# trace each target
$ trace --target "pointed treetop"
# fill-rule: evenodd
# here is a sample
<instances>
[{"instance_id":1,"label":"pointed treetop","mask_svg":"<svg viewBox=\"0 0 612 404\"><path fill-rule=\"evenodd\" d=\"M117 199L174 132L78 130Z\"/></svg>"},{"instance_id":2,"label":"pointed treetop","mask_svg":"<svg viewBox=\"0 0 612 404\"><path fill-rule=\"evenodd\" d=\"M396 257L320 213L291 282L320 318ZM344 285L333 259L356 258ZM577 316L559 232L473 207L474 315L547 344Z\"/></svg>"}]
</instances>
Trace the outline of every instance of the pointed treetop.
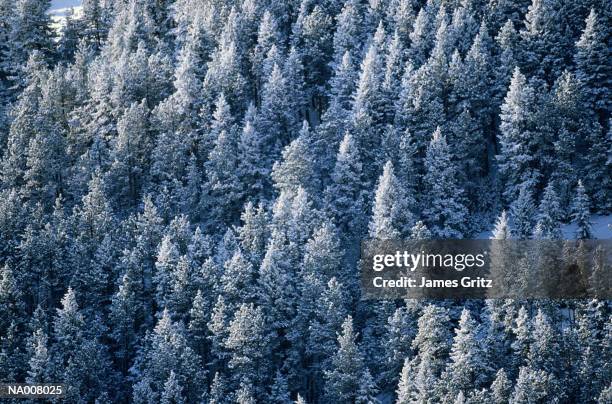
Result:
<instances>
[{"instance_id":1,"label":"pointed treetop","mask_svg":"<svg viewBox=\"0 0 612 404\"><path fill-rule=\"evenodd\" d=\"M509 224L508 216L506 210L503 210L496 222L495 227L493 231L492 239L500 240L504 240L512 238L512 231Z\"/></svg>"}]
</instances>

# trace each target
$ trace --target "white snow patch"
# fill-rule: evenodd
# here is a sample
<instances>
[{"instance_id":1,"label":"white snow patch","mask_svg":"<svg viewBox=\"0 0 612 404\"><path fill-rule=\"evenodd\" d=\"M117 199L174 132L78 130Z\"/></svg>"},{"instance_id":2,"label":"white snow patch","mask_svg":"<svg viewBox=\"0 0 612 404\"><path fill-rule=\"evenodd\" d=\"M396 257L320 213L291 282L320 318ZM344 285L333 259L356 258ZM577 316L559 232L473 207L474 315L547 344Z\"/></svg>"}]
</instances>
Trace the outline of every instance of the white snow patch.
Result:
<instances>
[{"instance_id":1,"label":"white snow patch","mask_svg":"<svg viewBox=\"0 0 612 404\"><path fill-rule=\"evenodd\" d=\"M55 9L49 11L49 15L51 16L52 23L52 27L56 32L60 32L64 26L66 21L66 17L72 9L73 14L71 18L80 18L82 14L82 6L76 6L74 7L70 7Z\"/></svg>"},{"instance_id":2,"label":"white snow patch","mask_svg":"<svg viewBox=\"0 0 612 404\"><path fill-rule=\"evenodd\" d=\"M51 5L51 11L53 11L59 9L67 9L71 7L73 7L80 6L82 2L81 0L52 0Z\"/></svg>"},{"instance_id":3,"label":"white snow patch","mask_svg":"<svg viewBox=\"0 0 612 404\"><path fill-rule=\"evenodd\" d=\"M612 215L603 216L599 215L593 215L591 218L593 237L599 239L612 239ZM577 227L576 223L570 223L562 226L563 235L565 239L575 239ZM489 239L492 235L492 230L478 233L475 238L478 239ZM492 229L495 226L491 226Z\"/></svg>"}]
</instances>

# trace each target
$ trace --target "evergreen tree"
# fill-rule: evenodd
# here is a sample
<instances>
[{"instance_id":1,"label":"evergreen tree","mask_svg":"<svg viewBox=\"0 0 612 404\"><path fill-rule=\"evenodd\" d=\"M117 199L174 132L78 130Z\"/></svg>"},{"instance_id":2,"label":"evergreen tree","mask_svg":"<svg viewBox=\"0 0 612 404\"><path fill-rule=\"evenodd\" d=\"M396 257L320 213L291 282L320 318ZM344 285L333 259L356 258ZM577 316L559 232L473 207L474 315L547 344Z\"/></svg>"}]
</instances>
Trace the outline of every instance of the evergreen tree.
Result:
<instances>
[{"instance_id":1,"label":"evergreen tree","mask_svg":"<svg viewBox=\"0 0 612 404\"><path fill-rule=\"evenodd\" d=\"M489 1L485 8L487 23L494 29L498 29L505 23L509 21L513 24L518 24L527 6L526 2L502 1Z\"/></svg>"},{"instance_id":2,"label":"evergreen tree","mask_svg":"<svg viewBox=\"0 0 612 404\"><path fill-rule=\"evenodd\" d=\"M229 310L222 295L219 295L211 313L210 319L207 325L207 327L210 332L208 336L211 345L210 350L212 358L210 366L211 369L216 370L221 368L226 364L229 354L225 348L224 343L228 336Z\"/></svg>"},{"instance_id":3,"label":"evergreen tree","mask_svg":"<svg viewBox=\"0 0 612 404\"><path fill-rule=\"evenodd\" d=\"M606 212L610 210L610 202L607 196L612 188L612 184L609 174L612 161L609 157L610 153L610 139L612 139L612 127L608 122L608 132L593 129L589 138L589 146L585 168L585 173L584 178L585 184L592 194L594 204L599 211Z\"/></svg>"},{"instance_id":4,"label":"evergreen tree","mask_svg":"<svg viewBox=\"0 0 612 404\"><path fill-rule=\"evenodd\" d=\"M515 333L515 339L512 344L512 348L515 353L517 365L517 369L526 363L529 352L530 345L532 341L532 325L528 313L524 306L520 306L513 330L514 335Z\"/></svg>"},{"instance_id":5,"label":"evergreen tree","mask_svg":"<svg viewBox=\"0 0 612 404\"><path fill-rule=\"evenodd\" d=\"M251 303L250 304L242 303L235 313L233 318L229 324L227 338L225 342L225 346L230 352L229 368L233 370L236 377L253 384L257 391L261 389L261 383L266 376L264 369L269 369L269 356L271 352L269 348L270 336L266 326L263 312L261 307L257 307Z\"/></svg>"},{"instance_id":6,"label":"evergreen tree","mask_svg":"<svg viewBox=\"0 0 612 404\"><path fill-rule=\"evenodd\" d=\"M433 9L431 1L428 4L420 9L415 19L413 29L409 36L411 43L411 47L409 53L411 59L419 66L424 63L428 54L433 47L434 36L434 14L436 10Z\"/></svg>"},{"instance_id":7,"label":"evergreen tree","mask_svg":"<svg viewBox=\"0 0 612 404\"><path fill-rule=\"evenodd\" d=\"M493 239L504 240L512 238L512 230L509 225L508 220L508 216L505 209L498 218L496 222L495 227L493 231Z\"/></svg>"},{"instance_id":8,"label":"evergreen tree","mask_svg":"<svg viewBox=\"0 0 612 404\"><path fill-rule=\"evenodd\" d=\"M433 238L431 233L425 224L421 221L417 221L415 225L412 228L410 234L410 238L414 240L425 240Z\"/></svg>"},{"instance_id":9,"label":"evergreen tree","mask_svg":"<svg viewBox=\"0 0 612 404\"><path fill-rule=\"evenodd\" d=\"M390 42L389 42L385 60L385 68L383 84L385 111L385 121L390 122L394 119L396 105L395 101L399 96L401 88L401 84L403 73L403 66L405 56L398 30L396 30Z\"/></svg>"},{"instance_id":10,"label":"evergreen tree","mask_svg":"<svg viewBox=\"0 0 612 404\"><path fill-rule=\"evenodd\" d=\"M224 264L220 282L222 295L227 301L225 302L233 307L240 304L240 302L246 302L253 301L255 293L255 271L252 264L246 258L240 249L237 249L229 259Z\"/></svg>"},{"instance_id":11,"label":"evergreen tree","mask_svg":"<svg viewBox=\"0 0 612 404\"><path fill-rule=\"evenodd\" d=\"M330 401L339 402L352 401L356 399L359 391L361 378L364 373L364 359L360 352L356 342L357 337L353 329L353 320L349 315L345 320L342 326L342 333L338 335L338 349L332 357L332 367L330 371L325 372L326 383L325 391L325 395Z\"/></svg>"},{"instance_id":12,"label":"evergreen tree","mask_svg":"<svg viewBox=\"0 0 612 404\"><path fill-rule=\"evenodd\" d=\"M276 404L291 404L291 401L288 389L287 380L285 376L278 370L274 379L274 384L272 385L271 392L269 399L270 402Z\"/></svg>"},{"instance_id":13,"label":"evergreen tree","mask_svg":"<svg viewBox=\"0 0 612 404\"><path fill-rule=\"evenodd\" d=\"M491 107L493 71L489 68L492 64L491 40L487 32L487 27L483 24L468 51L464 61L461 65L453 86L453 92L449 97L454 104L455 111L451 112L454 116L449 137L449 141L453 149L453 159L460 170L462 178L461 182L466 190L468 198L473 201L477 200L476 191L470 178L481 177L485 167L485 155L491 135L490 133L493 111Z\"/></svg>"},{"instance_id":14,"label":"evergreen tree","mask_svg":"<svg viewBox=\"0 0 612 404\"><path fill-rule=\"evenodd\" d=\"M188 329L195 346L199 353L202 354L206 346L207 324L210 317L209 314L212 311L211 302L206 301L200 289L197 293L193 300L189 314L189 318Z\"/></svg>"},{"instance_id":15,"label":"evergreen tree","mask_svg":"<svg viewBox=\"0 0 612 404\"><path fill-rule=\"evenodd\" d=\"M411 227L413 220L410 209L414 206L414 202L409 199L409 196L404 194L404 190L394 174L393 164L390 161L385 164L383 172L378 182L373 209L372 218L369 225L369 234L371 238L386 239L396 239L407 233L407 230Z\"/></svg>"},{"instance_id":16,"label":"evergreen tree","mask_svg":"<svg viewBox=\"0 0 612 404\"><path fill-rule=\"evenodd\" d=\"M482 386L488 369L486 363L485 358L481 353L483 350L476 336L478 329L476 321L473 319L468 309L464 308L459 321L459 327L455 331L455 335L449 356L451 361L446 370L446 376L442 376L449 397L455 397L460 391L465 391Z\"/></svg>"},{"instance_id":17,"label":"evergreen tree","mask_svg":"<svg viewBox=\"0 0 612 404\"><path fill-rule=\"evenodd\" d=\"M62 299L62 309L57 309L57 317L54 322L53 326L58 348L61 348L60 353L63 355L69 355L70 352L77 351L83 337L84 320L83 316L78 307L74 290L69 288ZM57 360L62 357L56 357Z\"/></svg>"},{"instance_id":18,"label":"evergreen tree","mask_svg":"<svg viewBox=\"0 0 612 404\"><path fill-rule=\"evenodd\" d=\"M259 109L255 129L263 136L262 145L266 160L258 164L264 167L270 169L273 161L277 160L282 147L287 144L291 131L296 128L291 128L291 112L289 109L288 101L285 97L287 90L287 82L279 66L275 65L262 90L261 105Z\"/></svg>"},{"instance_id":19,"label":"evergreen tree","mask_svg":"<svg viewBox=\"0 0 612 404\"><path fill-rule=\"evenodd\" d=\"M109 17L108 13L110 10L105 7L104 3L99 0L84 0L81 5L83 17L79 23L81 31L82 38L95 49L100 49L105 38L108 33Z\"/></svg>"},{"instance_id":20,"label":"evergreen tree","mask_svg":"<svg viewBox=\"0 0 612 404\"><path fill-rule=\"evenodd\" d=\"M55 87L63 85L59 83L51 83L55 81L53 76L48 78L42 89L43 96L39 113L40 117L36 129L38 133L30 138L26 153L26 170L24 174L25 188L32 200L38 200L50 206L57 196L63 193L66 186L64 179L66 175L66 145L63 137L64 133L58 118L56 118L57 108L53 103L53 97L60 94L50 94L56 91L62 92Z\"/></svg>"},{"instance_id":21,"label":"evergreen tree","mask_svg":"<svg viewBox=\"0 0 612 404\"><path fill-rule=\"evenodd\" d=\"M27 152L30 142L35 138L37 131L44 127L39 116L40 104L42 100L42 92L43 82L46 75L46 69L40 53L34 52L30 57L24 70L27 74L27 85L20 94L15 105L10 112L11 122L8 137L2 136L6 141L6 150L3 154L2 161L2 181L5 187L18 187L23 185L26 170Z\"/></svg>"},{"instance_id":22,"label":"evergreen tree","mask_svg":"<svg viewBox=\"0 0 612 404\"><path fill-rule=\"evenodd\" d=\"M156 272L153 278L153 281L156 286L156 300L158 307L163 308L165 307L169 299L174 275L179 259L179 253L177 247L168 233L163 239L158 249L157 260L155 264Z\"/></svg>"},{"instance_id":23,"label":"evergreen tree","mask_svg":"<svg viewBox=\"0 0 612 404\"><path fill-rule=\"evenodd\" d=\"M282 162L274 164L271 175L275 185L280 191L284 191L296 192L299 187L311 192L316 189L316 184L314 174L313 159L310 152L306 138L308 130L307 122L304 122L304 127L299 137L292 141L282 152Z\"/></svg>"},{"instance_id":24,"label":"evergreen tree","mask_svg":"<svg viewBox=\"0 0 612 404\"><path fill-rule=\"evenodd\" d=\"M53 39L54 33L51 26L51 20L48 11L51 4L50 0L37 1L35 0L20 0L15 3L9 27L8 36L7 57L4 62L10 78L15 87L21 89L24 85L24 68L32 52L38 51L43 58L49 61L53 56L54 50Z\"/></svg>"},{"instance_id":25,"label":"evergreen tree","mask_svg":"<svg viewBox=\"0 0 612 404\"><path fill-rule=\"evenodd\" d=\"M518 239L529 239L533 233L535 211L534 213L534 202L532 198L530 187L526 184L523 184L520 188L518 197L512 205L511 213L512 213L514 231Z\"/></svg>"},{"instance_id":26,"label":"evergreen tree","mask_svg":"<svg viewBox=\"0 0 612 404\"><path fill-rule=\"evenodd\" d=\"M355 404L377 404L381 402L376 396L378 390L370 373L367 367L360 381L359 389L355 398Z\"/></svg>"},{"instance_id":27,"label":"evergreen tree","mask_svg":"<svg viewBox=\"0 0 612 404\"><path fill-rule=\"evenodd\" d=\"M133 386L133 402L140 404L152 404L159 401L159 394L152 389L150 383L149 379L144 378Z\"/></svg>"},{"instance_id":28,"label":"evergreen tree","mask_svg":"<svg viewBox=\"0 0 612 404\"><path fill-rule=\"evenodd\" d=\"M358 80L352 108L352 126L356 142L363 158L364 165L369 171L378 167L374 152L380 145L384 127L384 95L382 87L383 81L383 69L380 50L373 41L366 53L361 65L361 71Z\"/></svg>"},{"instance_id":29,"label":"evergreen tree","mask_svg":"<svg viewBox=\"0 0 612 404\"><path fill-rule=\"evenodd\" d=\"M129 363L138 338L137 327L142 321L144 313L144 309L137 300L137 280L133 278L134 274L131 270L123 276L122 282L117 292L113 297L111 304L111 312L110 316L113 329L111 335L117 346L117 350L115 355L120 363L120 369L123 374L127 373Z\"/></svg>"},{"instance_id":30,"label":"evergreen tree","mask_svg":"<svg viewBox=\"0 0 612 404\"><path fill-rule=\"evenodd\" d=\"M478 28L478 22L474 15L477 7L468 2L462 2L452 10L452 15L450 25L451 36L453 37L458 51L463 54L467 53L471 39L477 36Z\"/></svg>"},{"instance_id":31,"label":"evergreen tree","mask_svg":"<svg viewBox=\"0 0 612 404\"><path fill-rule=\"evenodd\" d=\"M324 86L330 75L330 64L333 48L333 42L332 29L333 25L332 18L328 13L326 9L317 4L307 8L308 2L302 2L297 20L293 27L293 34L294 46L302 49L302 58L304 65L305 84L309 88L312 110L320 117L323 112L323 108L325 96Z\"/></svg>"},{"instance_id":32,"label":"evergreen tree","mask_svg":"<svg viewBox=\"0 0 612 404\"><path fill-rule=\"evenodd\" d=\"M161 404L182 404L185 402L182 396L182 388L179 383L174 372L175 371L171 371L169 376L167 380L164 384L163 390L161 396Z\"/></svg>"},{"instance_id":33,"label":"evergreen tree","mask_svg":"<svg viewBox=\"0 0 612 404\"><path fill-rule=\"evenodd\" d=\"M48 339L45 333L40 329L38 329L33 336L32 346L30 347L31 355L29 362L29 369L27 373L26 382L31 383L45 383L49 378L48 374L51 367L47 344L48 346Z\"/></svg>"},{"instance_id":34,"label":"evergreen tree","mask_svg":"<svg viewBox=\"0 0 612 404\"><path fill-rule=\"evenodd\" d=\"M529 365L532 369L541 369L551 374L555 374L560 370L558 364L558 358L560 347L558 340L558 334L551 325L547 317L540 309L534 318L533 323L533 331L532 333L533 341L530 347L528 359Z\"/></svg>"},{"instance_id":35,"label":"evergreen tree","mask_svg":"<svg viewBox=\"0 0 612 404\"><path fill-rule=\"evenodd\" d=\"M398 386L396 391L397 397L395 404L406 404L411 401L413 384L412 375L410 374L411 368L411 364L410 359L406 358L403 365L401 372Z\"/></svg>"},{"instance_id":36,"label":"evergreen tree","mask_svg":"<svg viewBox=\"0 0 612 404\"><path fill-rule=\"evenodd\" d=\"M565 50L570 48L569 39L562 30L564 21L559 2L552 0L534 0L529 7L524 21L525 27L520 33L522 41L522 58L523 69L526 73L537 75L540 79L552 82L560 73L557 69L568 57Z\"/></svg>"},{"instance_id":37,"label":"evergreen tree","mask_svg":"<svg viewBox=\"0 0 612 404\"><path fill-rule=\"evenodd\" d=\"M198 356L189 345L185 335L185 331L182 323L173 322L168 311L164 309L153 331L145 335L143 347L130 370L131 375L138 375L138 379L148 379L157 390L157 394L163 395L166 383L170 380L168 392L176 396L182 385L182 392L186 402L199 398L203 391L202 381L204 380L205 374ZM176 374L174 379L172 373Z\"/></svg>"},{"instance_id":38,"label":"evergreen tree","mask_svg":"<svg viewBox=\"0 0 612 404\"><path fill-rule=\"evenodd\" d=\"M539 212L537 225L541 238L561 239L562 235L561 233L560 224L562 217L562 213L560 209L558 198L552 183L549 183L545 190L539 206Z\"/></svg>"},{"instance_id":39,"label":"evergreen tree","mask_svg":"<svg viewBox=\"0 0 612 404\"><path fill-rule=\"evenodd\" d=\"M236 221L236 214L242 204L243 193L238 175L238 142L237 135L234 129L230 128L229 130L221 130L208 157L208 161L205 164L206 173L208 178L205 187L208 192L203 199L203 204L210 209L217 212L214 216L217 222L225 223L227 224Z\"/></svg>"},{"instance_id":40,"label":"evergreen tree","mask_svg":"<svg viewBox=\"0 0 612 404\"><path fill-rule=\"evenodd\" d=\"M346 294L342 289L343 285L338 282L335 278L332 278L323 289L320 295L315 297L314 305L312 311L308 332L307 346L306 351L312 358L317 367L324 369L331 368L331 359L336 351L337 334L344 329L343 324L348 314L346 303Z\"/></svg>"},{"instance_id":41,"label":"evergreen tree","mask_svg":"<svg viewBox=\"0 0 612 404\"><path fill-rule=\"evenodd\" d=\"M519 404L532 402L537 400L542 401L554 400L555 398L551 391L551 384L553 380L552 376L541 370L534 370L528 367L524 367L520 369L518 378L512 395L511 402Z\"/></svg>"},{"instance_id":42,"label":"evergreen tree","mask_svg":"<svg viewBox=\"0 0 612 404\"><path fill-rule=\"evenodd\" d=\"M255 201L260 201L269 196L271 187L270 174L272 163L262 163L268 161L265 152L264 144L265 135L256 129L255 121L256 109L251 105L247 110L242 131L238 143L238 154L240 178L242 187L245 191L245 197Z\"/></svg>"},{"instance_id":43,"label":"evergreen tree","mask_svg":"<svg viewBox=\"0 0 612 404\"><path fill-rule=\"evenodd\" d=\"M363 221L359 216L365 207L363 190L365 186L363 170L359 152L352 136L347 132L342 141L336 158L336 162L332 176L332 182L325 191L325 197L330 215L338 227L344 234L361 234L364 226Z\"/></svg>"},{"instance_id":44,"label":"evergreen tree","mask_svg":"<svg viewBox=\"0 0 612 404\"><path fill-rule=\"evenodd\" d=\"M303 263L302 261L303 270L315 274L323 279L330 279L334 277L342 279L348 276L342 269L342 251L337 232L333 225L329 224L323 224L313 235L308 241L304 248Z\"/></svg>"},{"instance_id":45,"label":"evergreen tree","mask_svg":"<svg viewBox=\"0 0 612 404\"><path fill-rule=\"evenodd\" d=\"M604 403L612 399L612 385L611 385L601 391L601 394L598 396L597 401L598 404Z\"/></svg>"},{"instance_id":46,"label":"evergreen tree","mask_svg":"<svg viewBox=\"0 0 612 404\"><path fill-rule=\"evenodd\" d=\"M388 19L391 20L399 37L403 47L407 47L410 39L409 37L410 31L413 27L416 16L416 12L413 3L407 0L399 0L399 1L390 2L388 10Z\"/></svg>"},{"instance_id":47,"label":"evergreen tree","mask_svg":"<svg viewBox=\"0 0 612 404\"><path fill-rule=\"evenodd\" d=\"M362 11L361 5L356 1L350 0L343 3L341 12L336 16L337 26L333 39L333 50L334 52L333 63L337 66L343 63L343 58L348 57L354 58L358 56L363 37L363 33L361 25Z\"/></svg>"},{"instance_id":48,"label":"evergreen tree","mask_svg":"<svg viewBox=\"0 0 612 404\"><path fill-rule=\"evenodd\" d=\"M606 253L600 246L587 255L587 243L537 243L521 258L510 246L512 239L561 239L561 223L575 222L579 239L588 239L611 208L609 9L601 0L383 0L198 1L194 0L83 0L80 8L59 17L55 0L0 0L0 380L64 383L66 402L205 403L221 404L267 402L435 403L610 402L611 325L606 300L524 302L510 299L479 302L359 301L359 238L425 239L466 237L485 230L496 214L491 261L495 268L507 269L500 289L555 294L560 273L545 268L568 267L586 276L586 283L573 285L603 299L608 295Z\"/></svg>"},{"instance_id":49,"label":"evergreen tree","mask_svg":"<svg viewBox=\"0 0 612 404\"><path fill-rule=\"evenodd\" d=\"M405 69L395 122L396 127L401 131L407 130L412 136L417 152L415 159L418 174L423 174L427 165L423 162L431 136L439 126L443 125L445 120L444 113L444 85L447 81L447 56L441 47L437 52L433 53L428 61L416 71L412 69L412 65L408 63Z\"/></svg>"},{"instance_id":50,"label":"evergreen tree","mask_svg":"<svg viewBox=\"0 0 612 404\"><path fill-rule=\"evenodd\" d=\"M388 152L391 156L395 166L397 166L397 175L404 188L406 193L412 193L416 194L417 185L420 179L417 170L416 164L418 151L412 135L411 135L408 129L398 136L398 141L390 141L388 146L392 149ZM390 132L394 135L396 133Z\"/></svg>"},{"instance_id":51,"label":"evergreen tree","mask_svg":"<svg viewBox=\"0 0 612 404\"><path fill-rule=\"evenodd\" d=\"M319 141L321 152L326 153L331 149L333 150L337 148L346 132L349 127L349 122L351 117L350 112L352 109L352 97L355 90L356 74L353 59L348 51L343 55L340 63L336 66L333 74L330 80L329 101L329 105L321 119L321 124L317 127L315 135ZM321 171L325 175L332 170L334 163L332 156L321 156L320 167Z\"/></svg>"},{"instance_id":52,"label":"evergreen tree","mask_svg":"<svg viewBox=\"0 0 612 404\"><path fill-rule=\"evenodd\" d=\"M446 139L438 128L434 133L428 148L425 163L427 172L424 178L426 190L426 207L423 212L427 224L434 237L447 238L462 238L465 233L465 219L468 213L462 201L463 191L455 182L456 169L450 158L450 151Z\"/></svg>"},{"instance_id":53,"label":"evergreen tree","mask_svg":"<svg viewBox=\"0 0 612 404\"><path fill-rule=\"evenodd\" d=\"M601 123L604 124L606 115L604 111L609 110L609 94L611 85L612 75L608 61L610 57L609 54L609 48L606 44L606 30L601 24L595 9L591 9L589 14L585 21L586 25L576 45L576 52L574 55L574 59L576 66L576 76L585 85L585 97L591 105L590 106L598 113Z\"/></svg>"},{"instance_id":54,"label":"evergreen tree","mask_svg":"<svg viewBox=\"0 0 612 404\"><path fill-rule=\"evenodd\" d=\"M389 317L386 327L387 331L387 343L385 347L385 379L392 385L396 384L399 377L403 376L402 367L406 359L412 356L414 352L411 349L411 344L416 334L418 315L418 306L407 301L406 304L396 309L392 316Z\"/></svg>"},{"instance_id":55,"label":"evergreen tree","mask_svg":"<svg viewBox=\"0 0 612 404\"><path fill-rule=\"evenodd\" d=\"M411 361L406 372L413 375L408 386L404 384L402 396L415 400L441 399L435 388L438 384L438 380L443 370L446 358L450 350L451 342L451 335L447 325L449 319L447 310L438 306L430 305L425 307L418 321L418 332L411 344L417 355Z\"/></svg>"},{"instance_id":56,"label":"evergreen tree","mask_svg":"<svg viewBox=\"0 0 612 404\"><path fill-rule=\"evenodd\" d=\"M583 185L581 181L579 181L573 203L572 210L572 218L577 224L578 228L576 232L576 239L588 239L593 238L590 220L590 202Z\"/></svg>"},{"instance_id":57,"label":"evergreen tree","mask_svg":"<svg viewBox=\"0 0 612 404\"><path fill-rule=\"evenodd\" d=\"M505 181L504 199L509 203L515 200L522 185L533 189L539 182L540 173L534 165L535 157L531 152L536 134L533 121L535 110L534 89L527 84L525 76L516 67L510 85L502 106L500 116L501 120L500 127L501 135L499 139L500 149L498 156L499 170Z\"/></svg>"},{"instance_id":58,"label":"evergreen tree","mask_svg":"<svg viewBox=\"0 0 612 404\"><path fill-rule=\"evenodd\" d=\"M19 277L12 268L7 263L5 266L0 269L0 306L1 310L0 323L7 330L11 323L14 322L24 316L26 307L24 300L24 289L19 286Z\"/></svg>"},{"instance_id":59,"label":"evergreen tree","mask_svg":"<svg viewBox=\"0 0 612 404\"><path fill-rule=\"evenodd\" d=\"M138 203L143 185L143 175L148 170L149 158L152 148L148 134L147 122L148 118L148 113L144 101L139 104L132 104L117 124L118 135L113 146L110 157L113 161L110 168L107 181L113 185L112 194L121 205L126 204L133 206Z\"/></svg>"},{"instance_id":60,"label":"evergreen tree","mask_svg":"<svg viewBox=\"0 0 612 404\"><path fill-rule=\"evenodd\" d=\"M302 54L294 47L292 47L283 65L283 74L287 81L288 91L285 97L288 99L289 111L291 111L291 127L297 129L299 124L304 121L307 114L307 98L308 94L306 90L305 81L305 72L302 60Z\"/></svg>"},{"instance_id":61,"label":"evergreen tree","mask_svg":"<svg viewBox=\"0 0 612 404\"><path fill-rule=\"evenodd\" d=\"M209 102L203 106L212 106L212 101L216 99L220 94L223 94L231 108L239 111L247 105L246 100L249 95L248 83L241 68L241 58L246 55L240 55L236 39L230 37L227 41L221 42L211 57L209 61L203 83L203 98ZM203 112L205 116L209 115L211 111L205 109Z\"/></svg>"},{"instance_id":62,"label":"evergreen tree","mask_svg":"<svg viewBox=\"0 0 612 404\"><path fill-rule=\"evenodd\" d=\"M241 215L242 225L238 230L238 234L243 250L249 254L253 261L259 261L265 252L266 243L269 236L268 231L268 215L261 202L257 208L249 201L245 206Z\"/></svg>"},{"instance_id":63,"label":"evergreen tree","mask_svg":"<svg viewBox=\"0 0 612 404\"><path fill-rule=\"evenodd\" d=\"M210 391L208 396L210 404L221 404L230 402L228 395L228 387L224 378L221 374L217 373L216 372L210 386Z\"/></svg>"},{"instance_id":64,"label":"evergreen tree","mask_svg":"<svg viewBox=\"0 0 612 404\"><path fill-rule=\"evenodd\" d=\"M69 288L62 300L62 308L57 310L57 314L53 326L55 343L52 347L53 362L50 370L52 379L61 380L71 387L67 388L66 395L70 400L79 397L94 397L103 391L105 381L113 378L108 372L109 363L104 346L97 341L96 328L87 327L84 317L77 304L75 292Z\"/></svg>"},{"instance_id":65,"label":"evergreen tree","mask_svg":"<svg viewBox=\"0 0 612 404\"><path fill-rule=\"evenodd\" d=\"M240 384L240 389L236 392L235 396L237 404L256 404L256 400L253 393L253 387L250 383L242 382Z\"/></svg>"},{"instance_id":66,"label":"evergreen tree","mask_svg":"<svg viewBox=\"0 0 612 404\"><path fill-rule=\"evenodd\" d=\"M511 381L508 378L503 368L497 372L494 382L493 380L491 387L491 398L495 404L505 404L509 403L512 385Z\"/></svg>"},{"instance_id":67,"label":"evergreen tree","mask_svg":"<svg viewBox=\"0 0 612 404\"><path fill-rule=\"evenodd\" d=\"M276 21L273 15L269 11L265 11L262 17L259 27L257 37L257 42L250 56L253 68L253 73L257 80L258 89L262 87L265 80L263 73L263 63L268 53L272 46L279 44L280 40Z\"/></svg>"},{"instance_id":68,"label":"evergreen tree","mask_svg":"<svg viewBox=\"0 0 612 404\"><path fill-rule=\"evenodd\" d=\"M584 108L583 87L573 74L565 71L556 81L552 91L551 107L552 113L555 117L552 125L558 132L558 136L554 143L554 150L555 160L551 177L557 183L562 206L566 207L570 204L573 193L573 188L581 171L575 169L582 164L575 154L575 150L587 147L593 131L599 131L598 125L594 120L592 112L588 108Z\"/></svg>"},{"instance_id":69,"label":"evergreen tree","mask_svg":"<svg viewBox=\"0 0 612 404\"><path fill-rule=\"evenodd\" d=\"M507 20L499 30L495 40L499 48L498 63L498 70L495 76L493 92L497 105L501 105L512 77L513 72L518 65L517 61L519 50L519 45L518 34L515 27L518 21Z\"/></svg>"},{"instance_id":70,"label":"evergreen tree","mask_svg":"<svg viewBox=\"0 0 612 404\"><path fill-rule=\"evenodd\" d=\"M275 334L283 335L295 313L297 294L296 286L291 276L293 270L291 264L291 250L286 247L287 241L281 233L273 232L264 257L259 268L258 284L259 300L266 309L266 315L269 329ZM271 342L276 345L281 342L277 339Z\"/></svg>"}]
</instances>

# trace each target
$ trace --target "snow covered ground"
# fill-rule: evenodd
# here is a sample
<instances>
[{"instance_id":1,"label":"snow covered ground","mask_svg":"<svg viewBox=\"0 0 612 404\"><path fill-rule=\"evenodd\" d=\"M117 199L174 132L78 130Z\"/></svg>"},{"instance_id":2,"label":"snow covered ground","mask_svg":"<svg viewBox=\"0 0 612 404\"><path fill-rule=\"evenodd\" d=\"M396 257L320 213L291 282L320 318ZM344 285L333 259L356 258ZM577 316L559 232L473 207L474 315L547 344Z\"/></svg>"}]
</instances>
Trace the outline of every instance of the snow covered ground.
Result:
<instances>
[{"instance_id":1,"label":"snow covered ground","mask_svg":"<svg viewBox=\"0 0 612 404\"><path fill-rule=\"evenodd\" d=\"M612 239L612 215L603 216L597 215L591 216L592 229L595 239ZM577 227L574 223L563 225L562 230L565 239L574 239ZM479 239L489 239L492 235L492 231L487 231L478 234L476 238Z\"/></svg>"},{"instance_id":2,"label":"snow covered ground","mask_svg":"<svg viewBox=\"0 0 612 404\"><path fill-rule=\"evenodd\" d=\"M71 8L72 8L76 16L80 15L81 9L82 0L53 0L49 13L53 22L53 27L56 31L60 31L63 26L65 21L65 17Z\"/></svg>"},{"instance_id":3,"label":"snow covered ground","mask_svg":"<svg viewBox=\"0 0 612 404\"><path fill-rule=\"evenodd\" d=\"M83 2L80 0L52 0L51 5L51 11L57 10L60 9L66 9L70 7L74 7L79 6Z\"/></svg>"}]
</instances>

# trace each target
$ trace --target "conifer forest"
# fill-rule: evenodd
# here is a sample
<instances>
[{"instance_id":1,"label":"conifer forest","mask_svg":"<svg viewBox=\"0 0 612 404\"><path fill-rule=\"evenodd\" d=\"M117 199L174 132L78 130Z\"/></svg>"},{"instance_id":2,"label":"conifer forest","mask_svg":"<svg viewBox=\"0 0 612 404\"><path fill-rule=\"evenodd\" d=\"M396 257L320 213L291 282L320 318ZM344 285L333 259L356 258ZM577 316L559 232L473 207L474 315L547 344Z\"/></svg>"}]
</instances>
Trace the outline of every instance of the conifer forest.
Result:
<instances>
[{"instance_id":1,"label":"conifer forest","mask_svg":"<svg viewBox=\"0 0 612 404\"><path fill-rule=\"evenodd\" d=\"M563 229L571 225L573 239L593 239L592 217L612 215L612 3L608 0L85 0L59 23L50 19L51 0L0 0L0 382L65 384L63 400L0 400L9 403L30 402L172 404L397 404L420 403L467 404L612 403L612 301L599 299L362 300L359 267L362 239L470 239L486 232L494 239L566 239ZM586 262L587 271L612 276L602 262Z\"/></svg>"}]
</instances>

